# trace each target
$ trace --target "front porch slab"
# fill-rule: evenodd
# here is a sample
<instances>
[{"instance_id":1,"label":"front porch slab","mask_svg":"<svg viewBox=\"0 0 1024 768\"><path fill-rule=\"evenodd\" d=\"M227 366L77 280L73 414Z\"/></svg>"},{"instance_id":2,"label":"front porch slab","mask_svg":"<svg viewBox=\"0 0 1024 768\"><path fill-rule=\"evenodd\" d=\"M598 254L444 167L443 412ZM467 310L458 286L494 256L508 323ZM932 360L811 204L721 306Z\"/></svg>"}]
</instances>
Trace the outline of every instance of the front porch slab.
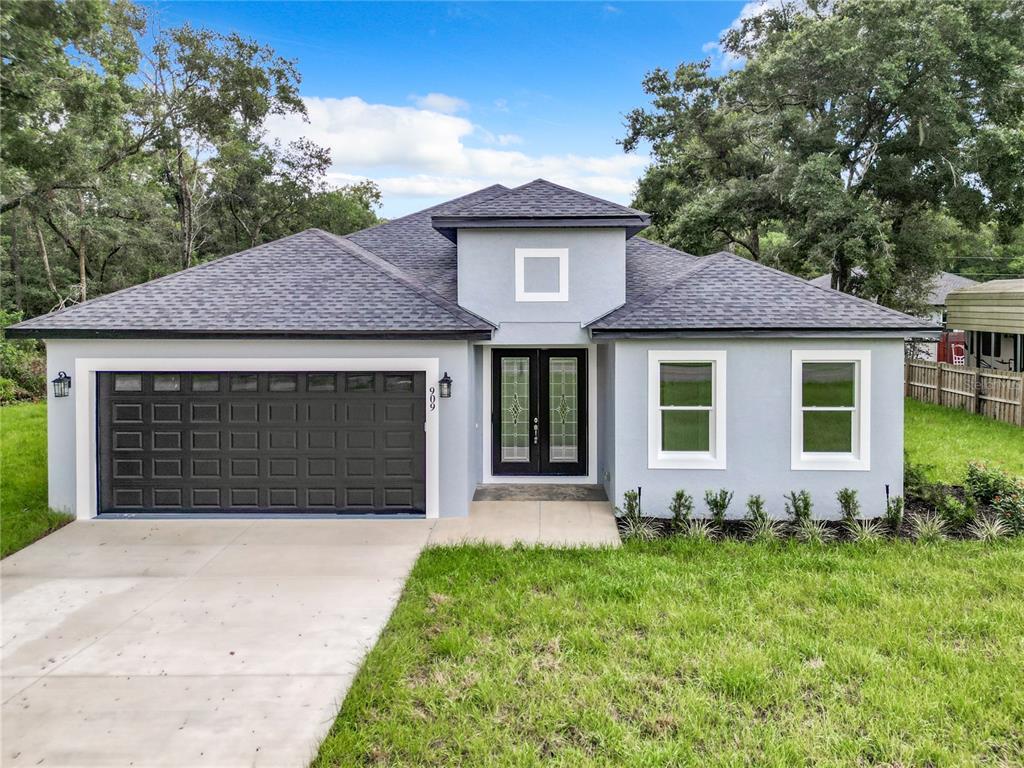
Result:
<instances>
[{"instance_id":1,"label":"front porch slab","mask_svg":"<svg viewBox=\"0 0 1024 768\"><path fill-rule=\"evenodd\" d=\"M611 504L606 501L526 501L513 499L472 501L467 518L441 518L435 524L428 540L428 545L452 545L468 543L482 543L512 546L517 544L574 547L619 546L620 540Z\"/></svg>"},{"instance_id":2,"label":"front porch slab","mask_svg":"<svg viewBox=\"0 0 1024 768\"><path fill-rule=\"evenodd\" d=\"M604 487L600 485L576 484L504 483L478 484L472 501L562 501L607 502L608 500Z\"/></svg>"}]
</instances>

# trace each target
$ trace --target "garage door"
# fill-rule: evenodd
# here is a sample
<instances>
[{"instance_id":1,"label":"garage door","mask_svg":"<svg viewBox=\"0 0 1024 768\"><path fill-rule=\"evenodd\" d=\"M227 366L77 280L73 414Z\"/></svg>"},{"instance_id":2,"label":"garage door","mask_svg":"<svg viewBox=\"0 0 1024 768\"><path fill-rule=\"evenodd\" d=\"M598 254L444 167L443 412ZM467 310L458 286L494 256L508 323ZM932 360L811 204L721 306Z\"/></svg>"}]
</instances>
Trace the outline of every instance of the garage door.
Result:
<instances>
[{"instance_id":1,"label":"garage door","mask_svg":"<svg viewBox=\"0 0 1024 768\"><path fill-rule=\"evenodd\" d=\"M373 512L422 512L425 508L425 375L421 372L221 372L119 372L98 374L98 457L101 512L281 512L304 513Z\"/></svg>"}]
</instances>

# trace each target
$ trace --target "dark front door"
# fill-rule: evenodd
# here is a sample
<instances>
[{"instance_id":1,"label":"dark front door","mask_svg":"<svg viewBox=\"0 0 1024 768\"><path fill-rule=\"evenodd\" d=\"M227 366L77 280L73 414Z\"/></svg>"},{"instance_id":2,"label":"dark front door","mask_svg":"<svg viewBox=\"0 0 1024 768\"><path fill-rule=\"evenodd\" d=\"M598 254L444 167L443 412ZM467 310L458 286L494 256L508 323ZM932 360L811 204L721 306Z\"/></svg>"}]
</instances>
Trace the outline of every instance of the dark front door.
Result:
<instances>
[{"instance_id":1,"label":"dark front door","mask_svg":"<svg viewBox=\"0 0 1024 768\"><path fill-rule=\"evenodd\" d=\"M422 372L120 372L98 374L98 454L101 512L282 513L419 512L425 508L425 378Z\"/></svg>"},{"instance_id":2,"label":"dark front door","mask_svg":"<svg viewBox=\"0 0 1024 768\"><path fill-rule=\"evenodd\" d=\"M493 349L492 356L492 470L494 475L557 475L578 476L587 475L587 362L585 349Z\"/></svg>"}]
</instances>

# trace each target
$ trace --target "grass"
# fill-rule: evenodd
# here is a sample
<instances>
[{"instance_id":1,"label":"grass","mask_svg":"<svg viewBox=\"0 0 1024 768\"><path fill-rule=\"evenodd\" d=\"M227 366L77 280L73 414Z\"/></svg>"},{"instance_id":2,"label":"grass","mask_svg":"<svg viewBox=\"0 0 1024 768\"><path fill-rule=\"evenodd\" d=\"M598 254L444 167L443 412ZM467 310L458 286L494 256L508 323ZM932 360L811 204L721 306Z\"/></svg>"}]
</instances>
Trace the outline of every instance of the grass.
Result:
<instances>
[{"instance_id":1,"label":"grass","mask_svg":"<svg viewBox=\"0 0 1024 768\"><path fill-rule=\"evenodd\" d=\"M70 521L70 516L50 510L47 503L46 412L45 402L0 407L0 557L5 557L53 531Z\"/></svg>"},{"instance_id":2,"label":"grass","mask_svg":"<svg viewBox=\"0 0 1024 768\"><path fill-rule=\"evenodd\" d=\"M567 551L464 547L427 550L419 559L392 619L359 674L313 765L662 766L1019 765L1024 763L1024 668L1019 628L1024 624L1024 540L993 546L962 542L920 547L904 542L820 547L790 543L761 545L664 540L615 550Z\"/></svg>"},{"instance_id":3,"label":"grass","mask_svg":"<svg viewBox=\"0 0 1024 768\"><path fill-rule=\"evenodd\" d=\"M1024 429L966 412L916 401L908 398L905 402L905 443L907 451L913 461L934 466L929 479L956 485L962 483L968 461L977 460L999 465L1009 472L1024 476Z\"/></svg>"}]
</instances>

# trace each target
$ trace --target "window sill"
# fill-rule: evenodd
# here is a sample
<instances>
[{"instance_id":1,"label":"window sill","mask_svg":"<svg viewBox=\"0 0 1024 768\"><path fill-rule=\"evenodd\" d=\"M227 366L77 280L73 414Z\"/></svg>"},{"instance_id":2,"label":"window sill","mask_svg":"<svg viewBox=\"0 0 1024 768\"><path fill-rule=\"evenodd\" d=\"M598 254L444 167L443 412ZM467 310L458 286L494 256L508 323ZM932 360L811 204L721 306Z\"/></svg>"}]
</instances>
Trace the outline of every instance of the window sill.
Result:
<instances>
[{"instance_id":1,"label":"window sill","mask_svg":"<svg viewBox=\"0 0 1024 768\"><path fill-rule=\"evenodd\" d=\"M659 452L649 457L649 469L691 469L722 470L726 469L725 456L716 456L709 453L683 453Z\"/></svg>"},{"instance_id":2,"label":"window sill","mask_svg":"<svg viewBox=\"0 0 1024 768\"><path fill-rule=\"evenodd\" d=\"M560 293L539 293L535 294L518 294L515 299L516 303L535 302L568 302L568 296Z\"/></svg>"},{"instance_id":3,"label":"window sill","mask_svg":"<svg viewBox=\"0 0 1024 768\"><path fill-rule=\"evenodd\" d=\"M791 470L846 471L870 471L870 463L867 458L861 458L851 454L800 454L793 457Z\"/></svg>"}]
</instances>

